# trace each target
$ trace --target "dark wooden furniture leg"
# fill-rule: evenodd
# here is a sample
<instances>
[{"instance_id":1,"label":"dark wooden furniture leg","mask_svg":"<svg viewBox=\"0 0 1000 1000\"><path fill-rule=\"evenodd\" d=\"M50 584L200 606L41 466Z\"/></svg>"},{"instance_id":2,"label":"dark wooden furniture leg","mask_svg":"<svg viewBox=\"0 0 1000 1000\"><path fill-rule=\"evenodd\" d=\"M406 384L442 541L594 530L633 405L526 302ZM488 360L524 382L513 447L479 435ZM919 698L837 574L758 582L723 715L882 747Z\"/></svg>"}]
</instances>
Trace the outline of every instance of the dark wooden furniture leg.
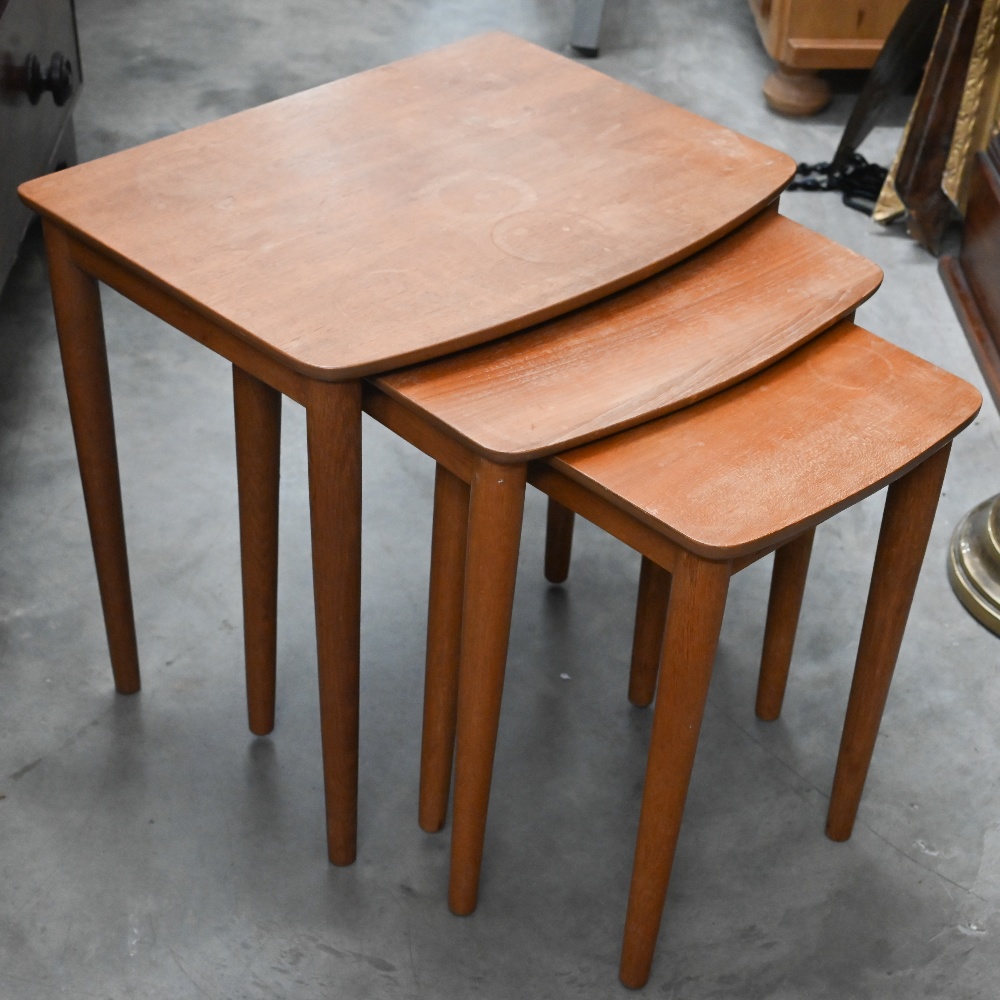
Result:
<instances>
[{"instance_id":1,"label":"dark wooden furniture leg","mask_svg":"<svg viewBox=\"0 0 1000 1000\"><path fill-rule=\"evenodd\" d=\"M952 0L945 7L937 37L930 54L896 170L895 187L908 212L907 227L910 234L920 245L935 255L939 255L948 225L959 220L958 211L942 189L942 179L961 106L966 76L973 53L983 0Z\"/></svg>"},{"instance_id":2,"label":"dark wooden furniture leg","mask_svg":"<svg viewBox=\"0 0 1000 1000\"><path fill-rule=\"evenodd\" d=\"M140 690L140 675L128 564L108 364L99 291L96 280L78 268L72 257L72 241L56 227L44 226L54 307L67 393L95 561L116 690L125 695Z\"/></svg>"},{"instance_id":3,"label":"dark wooden furniture leg","mask_svg":"<svg viewBox=\"0 0 1000 1000\"><path fill-rule=\"evenodd\" d=\"M756 714L761 720L772 721L779 717L785 692L813 543L815 529L809 529L780 548L775 553L756 701Z\"/></svg>"},{"instance_id":4,"label":"dark wooden furniture leg","mask_svg":"<svg viewBox=\"0 0 1000 1000\"><path fill-rule=\"evenodd\" d=\"M329 860L336 865L352 864L356 855L360 625L361 528L361 388L358 382L331 383L311 382L306 403L314 587L322 738Z\"/></svg>"},{"instance_id":5,"label":"dark wooden furniture leg","mask_svg":"<svg viewBox=\"0 0 1000 1000\"><path fill-rule=\"evenodd\" d=\"M547 516L544 575L547 581L554 584L564 583L568 576L571 557L574 522L575 515L572 511L550 498L547 507Z\"/></svg>"},{"instance_id":6,"label":"dark wooden furniture leg","mask_svg":"<svg viewBox=\"0 0 1000 1000\"><path fill-rule=\"evenodd\" d=\"M468 484L438 463L436 471L429 602L419 806L419 824L426 832L437 832L444 826L449 798L456 727L459 667L467 533L464 527L468 523L470 489Z\"/></svg>"},{"instance_id":7,"label":"dark wooden furniture leg","mask_svg":"<svg viewBox=\"0 0 1000 1000\"><path fill-rule=\"evenodd\" d=\"M895 23L866 79L849 117L832 162L839 166L845 166L870 133L891 101L900 96L903 92L924 69L940 23L945 0L910 0Z\"/></svg>"},{"instance_id":8,"label":"dark wooden furniture leg","mask_svg":"<svg viewBox=\"0 0 1000 1000\"><path fill-rule=\"evenodd\" d=\"M604 12L605 0L576 0L570 45L582 55L592 58L597 57L599 53L601 26Z\"/></svg>"},{"instance_id":9,"label":"dark wooden furniture leg","mask_svg":"<svg viewBox=\"0 0 1000 1000\"><path fill-rule=\"evenodd\" d=\"M449 905L454 914L470 914L476 906L490 788L510 629L527 471L524 465L502 465L477 457L473 468L470 499L458 700L457 755L449 895Z\"/></svg>"},{"instance_id":10,"label":"dark wooden furniture leg","mask_svg":"<svg viewBox=\"0 0 1000 1000\"><path fill-rule=\"evenodd\" d=\"M950 452L950 442L888 488L886 501L829 808L826 831L831 840L844 841L851 835L909 612L937 506Z\"/></svg>"},{"instance_id":11,"label":"dark wooden furniture leg","mask_svg":"<svg viewBox=\"0 0 1000 1000\"><path fill-rule=\"evenodd\" d=\"M274 727L276 662L279 484L280 458L281 393L234 365L233 379L243 592L244 641L249 729L258 736L270 733Z\"/></svg>"},{"instance_id":12,"label":"dark wooden furniture leg","mask_svg":"<svg viewBox=\"0 0 1000 1000\"><path fill-rule=\"evenodd\" d=\"M675 566L661 668L662 682L655 709L626 921L620 976L624 985L638 989L648 980L663 910L715 656L731 571L730 564L710 562L681 550Z\"/></svg>"},{"instance_id":13,"label":"dark wooden furniture leg","mask_svg":"<svg viewBox=\"0 0 1000 1000\"><path fill-rule=\"evenodd\" d=\"M647 557L643 557L640 570L628 695L629 701L637 707L648 707L652 702L656 691L657 677L663 648L664 632L670 598L671 574Z\"/></svg>"}]
</instances>

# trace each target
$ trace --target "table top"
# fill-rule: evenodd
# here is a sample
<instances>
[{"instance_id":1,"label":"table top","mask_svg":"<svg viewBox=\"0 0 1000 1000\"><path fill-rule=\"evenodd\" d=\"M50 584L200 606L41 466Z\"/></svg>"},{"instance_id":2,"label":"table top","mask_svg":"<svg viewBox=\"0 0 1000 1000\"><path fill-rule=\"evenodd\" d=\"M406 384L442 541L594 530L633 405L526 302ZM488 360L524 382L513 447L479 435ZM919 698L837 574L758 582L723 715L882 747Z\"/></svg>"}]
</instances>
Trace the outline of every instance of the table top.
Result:
<instances>
[{"instance_id":1,"label":"table top","mask_svg":"<svg viewBox=\"0 0 1000 1000\"><path fill-rule=\"evenodd\" d=\"M780 362L729 390L666 417L549 459L554 467L690 549L709 558L740 557L781 542L873 492L911 468L970 423L981 408L982 396L972 385L845 320Z\"/></svg>"},{"instance_id":2,"label":"table top","mask_svg":"<svg viewBox=\"0 0 1000 1000\"><path fill-rule=\"evenodd\" d=\"M676 267L602 301L529 330L458 354L373 379L378 388L478 451L499 462L523 461L554 453L679 408L714 393L774 362L851 312L878 288L883 274L876 264L770 210Z\"/></svg>"},{"instance_id":3,"label":"table top","mask_svg":"<svg viewBox=\"0 0 1000 1000\"><path fill-rule=\"evenodd\" d=\"M618 290L696 251L762 209L792 177L795 163L787 156L563 57L506 34L491 32L25 183L19 192L32 209L99 252L302 374L326 380L351 378L426 359L523 328Z\"/></svg>"}]
</instances>

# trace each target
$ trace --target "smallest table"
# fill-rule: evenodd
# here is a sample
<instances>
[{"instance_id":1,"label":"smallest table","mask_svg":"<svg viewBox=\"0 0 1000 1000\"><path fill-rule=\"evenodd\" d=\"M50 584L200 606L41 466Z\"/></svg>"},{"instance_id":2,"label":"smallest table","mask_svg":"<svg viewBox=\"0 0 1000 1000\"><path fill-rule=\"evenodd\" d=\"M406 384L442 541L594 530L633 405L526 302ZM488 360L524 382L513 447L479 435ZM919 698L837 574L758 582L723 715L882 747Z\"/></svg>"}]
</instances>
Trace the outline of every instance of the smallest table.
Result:
<instances>
[{"instance_id":1,"label":"smallest table","mask_svg":"<svg viewBox=\"0 0 1000 1000\"><path fill-rule=\"evenodd\" d=\"M697 402L767 367L849 314L877 288L882 276L877 265L770 211L678 267L601 302L530 331L447 358L369 380L364 397L366 411L437 461L419 821L425 830L439 830L445 821L459 703L466 705L464 730L459 730L449 903L456 913L469 913L475 907L515 584L525 487L536 461Z\"/></svg>"},{"instance_id":2,"label":"smallest table","mask_svg":"<svg viewBox=\"0 0 1000 1000\"><path fill-rule=\"evenodd\" d=\"M451 573L432 568L421 804L424 828L443 824L453 745L457 754L449 904L455 913L469 914L476 905L511 613L523 491L526 481L641 552L652 585L640 588L637 634L655 635L656 655L639 685L647 705L660 675L620 971L626 986L641 987L649 975L731 575L777 549L757 712L773 720L780 710L815 526L879 489L889 486L828 815L827 833L839 841L851 833L942 483L951 439L977 415L982 398L972 386L845 320L743 382L668 415L560 454L519 464L484 459L478 442L535 438L539 432L502 406L532 383L527 344L542 352L541 336L528 335L374 381L368 410L447 466L436 491L433 567L451 564ZM692 350L658 389L660 402L711 367ZM553 383L574 370L583 383L597 369L563 336L569 360L553 350ZM642 353L631 338L640 289L623 293L624 334L618 352L623 361ZM673 272L693 272L703 257L715 261L702 280L727 270L726 251L740 233ZM775 341L802 318L786 298L774 298ZM686 280L661 294L661 319L682 318ZM705 337L711 344L735 317L723 308ZM749 294L746 308L736 314L753 330L763 319ZM814 323L837 314L817 287ZM866 272L848 258L833 262L861 283ZM601 311L600 305L551 325L557 329ZM735 349L739 335L730 328L728 346ZM491 372L499 376L491 397Z\"/></svg>"},{"instance_id":3,"label":"smallest table","mask_svg":"<svg viewBox=\"0 0 1000 1000\"><path fill-rule=\"evenodd\" d=\"M624 984L638 988L648 978L670 875L731 574L780 546L790 547L805 538L807 559L812 528L884 486L888 488L825 829L832 840L846 840L851 834L935 512L953 437L974 419L983 400L970 384L845 321L748 381L685 410L533 466L529 482L634 547L672 576L657 695L625 928L620 973ZM481 688L469 683L462 663L458 775L463 776L462 751L475 743ZM765 699L779 709L789 657L761 670ZM778 625L790 657L798 606L793 600ZM805 565L791 580L801 597Z\"/></svg>"}]
</instances>

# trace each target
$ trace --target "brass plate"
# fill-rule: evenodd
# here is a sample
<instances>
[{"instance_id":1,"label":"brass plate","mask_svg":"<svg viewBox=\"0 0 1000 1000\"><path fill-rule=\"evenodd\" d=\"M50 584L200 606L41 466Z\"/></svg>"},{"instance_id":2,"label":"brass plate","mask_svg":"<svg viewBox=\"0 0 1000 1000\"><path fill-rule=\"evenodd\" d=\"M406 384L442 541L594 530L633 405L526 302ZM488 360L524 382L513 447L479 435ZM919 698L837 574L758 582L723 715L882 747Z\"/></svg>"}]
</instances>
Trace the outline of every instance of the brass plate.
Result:
<instances>
[{"instance_id":1,"label":"brass plate","mask_svg":"<svg viewBox=\"0 0 1000 1000\"><path fill-rule=\"evenodd\" d=\"M948 561L948 575L954 592L966 609L982 624L996 634L1000 636L1000 494L980 504L968 513L959 524L952 537Z\"/></svg>"}]
</instances>

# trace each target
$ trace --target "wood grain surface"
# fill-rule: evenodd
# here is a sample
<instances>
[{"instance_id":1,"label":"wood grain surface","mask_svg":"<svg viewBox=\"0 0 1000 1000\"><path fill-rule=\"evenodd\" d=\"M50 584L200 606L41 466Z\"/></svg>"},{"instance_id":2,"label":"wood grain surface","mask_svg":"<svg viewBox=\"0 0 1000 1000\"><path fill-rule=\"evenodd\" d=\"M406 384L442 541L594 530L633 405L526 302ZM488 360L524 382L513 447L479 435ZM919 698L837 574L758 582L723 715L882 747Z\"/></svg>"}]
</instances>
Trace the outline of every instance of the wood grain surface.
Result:
<instances>
[{"instance_id":1,"label":"wood grain surface","mask_svg":"<svg viewBox=\"0 0 1000 1000\"><path fill-rule=\"evenodd\" d=\"M710 558L732 558L783 540L869 494L935 450L974 418L982 402L979 392L968 383L846 321L776 365L733 388L675 414L550 459L552 466L691 551Z\"/></svg>"},{"instance_id":2,"label":"wood grain surface","mask_svg":"<svg viewBox=\"0 0 1000 1000\"><path fill-rule=\"evenodd\" d=\"M40 214L102 254L303 374L326 380L345 379L428 358L530 325L617 290L696 251L762 209L791 179L795 166L789 157L570 60L504 33L489 33L345 79L24 184L19 193Z\"/></svg>"},{"instance_id":3,"label":"wood grain surface","mask_svg":"<svg viewBox=\"0 0 1000 1000\"><path fill-rule=\"evenodd\" d=\"M687 405L756 372L848 314L877 289L882 275L877 265L771 211L755 219L689 261L606 300L532 330L436 362L374 379L375 385L482 454L502 462L522 461L559 451Z\"/></svg>"}]
</instances>

